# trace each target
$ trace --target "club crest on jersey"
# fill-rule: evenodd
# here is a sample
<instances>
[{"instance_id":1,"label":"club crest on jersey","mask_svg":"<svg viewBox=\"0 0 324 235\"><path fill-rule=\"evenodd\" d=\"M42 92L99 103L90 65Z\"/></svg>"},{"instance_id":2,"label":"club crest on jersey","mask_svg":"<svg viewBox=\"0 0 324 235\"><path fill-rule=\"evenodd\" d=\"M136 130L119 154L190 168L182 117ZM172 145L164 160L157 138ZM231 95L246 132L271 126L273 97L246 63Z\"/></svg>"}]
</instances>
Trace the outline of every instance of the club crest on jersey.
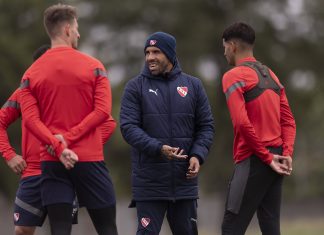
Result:
<instances>
[{"instance_id":1,"label":"club crest on jersey","mask_svg":"<svg viewBox=\"0 0 324 235\"><path fill-rule=\"evenodd\" d=\"M145 228L149 225L150 221L150 218L143 218L145 217L141 218L141 223L144 228Z\"/></svg>"},{"instance_id":2,"label":"club crest on jersey","mask_svg":"<svg viewBox=\"0 0 324 235\"><path fill-rule=\"evenodd\" d=\"M181 97L185 97L188 93L188 87L177 87L177 91Z\"/></svg>"},{"instance_id":3,"label":"club crest on jersey","mask_svg":"<svg viewBox=\"0 0 324 235\"><path fill-rule=\"evenodd\" d=\"M18 213L14 213L14 221L18 222L17 221L19 220L20 214Z\"/></svg>"},{"instance_id":4,"label":"club crest on jersey","mask_svg":"<svg viewBox=\"0 0 324 235\"><path fill-rule=\"evenodd\" d=\"M157 40L150 40L149 44L151 45L149 46L154 46L157 42Z\"/></svg>"}]
</instances>

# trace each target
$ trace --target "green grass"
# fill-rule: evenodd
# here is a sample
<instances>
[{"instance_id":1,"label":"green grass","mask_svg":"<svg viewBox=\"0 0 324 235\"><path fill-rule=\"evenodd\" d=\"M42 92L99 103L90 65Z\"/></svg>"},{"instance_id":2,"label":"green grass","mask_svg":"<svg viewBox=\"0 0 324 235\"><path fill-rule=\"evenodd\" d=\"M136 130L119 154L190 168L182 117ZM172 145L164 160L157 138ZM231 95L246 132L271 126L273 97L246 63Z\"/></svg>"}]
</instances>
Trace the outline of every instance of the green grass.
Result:
<instances>
[{"instance_id":1,"label":"green grass","mask_svg":"<svg viewBox=\"0 0 324 235\"><path fill-rule=\"evenodd\" d=\"M292 220L284 220L282 221L281 230L281 234L284 235L320 235L324 234L324 217L320 218L308 218ZM245 234L246 235L261 235L261 233L258 226L254 225L255 226L250 226ZM208 232L206 231L202 231L198 233L201 235L214 235L216 234L215 233ZM217 234L216 235L220 235L221 234Z\"/></svg>"},{"instance_id":2,"label":"green grass","mask_svg":"<svg viewBox=\"0 0 324 235\"><path fill-rule=\"evenodd\" d=\"M281 231L282 235L317 235L324 234L324 218L320 218L312 219L304 218L306 219L301 219L285 221L282 221ZM260 235L261 233L258 228L254 228L250 230L252 231L245 234L249 235Z\"/></svg>"}]
</instances>

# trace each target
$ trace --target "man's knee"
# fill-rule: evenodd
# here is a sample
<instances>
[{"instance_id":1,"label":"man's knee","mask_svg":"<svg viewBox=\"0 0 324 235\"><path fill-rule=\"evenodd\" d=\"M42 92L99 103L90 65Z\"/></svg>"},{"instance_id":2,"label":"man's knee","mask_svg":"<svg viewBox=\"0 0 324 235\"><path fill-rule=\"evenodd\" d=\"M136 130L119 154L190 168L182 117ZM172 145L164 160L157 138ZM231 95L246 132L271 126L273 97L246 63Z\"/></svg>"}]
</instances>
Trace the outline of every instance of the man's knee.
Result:
<instances>
[{"instance_id":1,"label":"man's knee","mask_svg":"<svg viewBox=\"0 0 324 235\"><path fill-rule=\"evenodd\" d=\"M15 235L33 235L35 231L35 227L19 226L15 226Z\"/></svg>"},{"instance_id":2,"label":"man's knee","mask_svg":"<svg viewBox=\"0 0 324 235\"><path fill-rule=\"evenodd\" d=\"M238 226L236 222L237 222L238 215L226 210L224 215L222 224L221 228L222 232L222 235L235 235L240 234L236 232Z\"/></svg>"},{"instance_id":3,"label":"man's knee","mask_svg":"<svg viewBox=\"0 0 324 235\"><path fill-rule=\"evenodd\" d=\"M197 217L195 215L194 219L193 217L191 217L185 220L182 220L178 218L175 218L177 222L175 223L170 219L169 218L169 223L172 234L177 235L184 235L182 234L191 235L198 235L197 221Z\"/></svg>"},{"instance_id":4,"label":"man's knee","mask_svg":"<svg viewBox=\"0 0 324 235\"><path fill-rule=\"evenodd\" d=\"M267 220L258 218L260 228L263 235L280 235L280 223L279 219L276 218L268 219Z\"/></svg>"}]
</instances>

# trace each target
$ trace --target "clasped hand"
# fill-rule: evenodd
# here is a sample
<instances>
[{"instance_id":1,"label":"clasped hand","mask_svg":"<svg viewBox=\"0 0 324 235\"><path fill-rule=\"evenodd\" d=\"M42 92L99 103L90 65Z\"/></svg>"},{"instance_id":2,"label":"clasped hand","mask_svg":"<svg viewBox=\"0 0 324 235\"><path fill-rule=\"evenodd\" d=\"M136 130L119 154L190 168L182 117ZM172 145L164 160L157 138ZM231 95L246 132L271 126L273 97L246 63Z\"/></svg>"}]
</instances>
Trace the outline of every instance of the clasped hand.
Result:
<instances>
[{"instance_id":1,"label":"clasped hand","mask_svg":"<svg viewBox=\"0 0 324 235\"><path fill-rule=\"evenodd\" d=\"M273 155L273 159L270 165L271 168L276 172L281 175L285 175L287 176L291 175L292 171L292 158L289 156Z\"/></svg>"},{"instance_id":2,"label":"clasped hand","mask_svg":"<svg viewBox=\"0 0 324 235\"><path fill-rule=\"evenodd\" d=\"M67 144L65 140L64 139L63 135L59 134L55 134L57 135L53 135L65 146L65 148L62 153L59 157L59 159L66 169L72 169L74 166L77 161L78 163L78 158L77 154L73 151L67 148ZM47 151L50 155L55 156L55 152L53 146L49 145L47 145L45 146Z\"/></svg>"}]
</instances>

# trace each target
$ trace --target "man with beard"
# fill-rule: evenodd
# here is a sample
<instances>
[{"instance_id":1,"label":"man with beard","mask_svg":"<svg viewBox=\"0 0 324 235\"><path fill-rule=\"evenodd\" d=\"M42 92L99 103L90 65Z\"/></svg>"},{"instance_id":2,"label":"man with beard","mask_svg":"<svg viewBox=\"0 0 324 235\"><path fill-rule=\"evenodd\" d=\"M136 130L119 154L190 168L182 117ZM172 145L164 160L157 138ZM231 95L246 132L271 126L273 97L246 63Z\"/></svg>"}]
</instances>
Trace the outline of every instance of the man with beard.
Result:
<instances>
[{"instance_id":1,"label":"man with beard","mask_svg":"<svg viewBox=\"0 0 324 235\"><path fill-rule=\"evenodd\" d=\"M201 165L205 161L213 139L214 130L211 109L204 89L200 80L182 72L176 56L176 40L172 35L162 32L156 32L147 38L144 49L146 63L142 73L128 82L125 88L122 100L120 116L121 131L124 138L132 147L132 190L133 196L131 206L136 206L138 221L137 235L158 235L165 215L166 214L173 235L181 234L192 235L198 234L197 225L198 173Z\"/></svg>"}]
</instances>

